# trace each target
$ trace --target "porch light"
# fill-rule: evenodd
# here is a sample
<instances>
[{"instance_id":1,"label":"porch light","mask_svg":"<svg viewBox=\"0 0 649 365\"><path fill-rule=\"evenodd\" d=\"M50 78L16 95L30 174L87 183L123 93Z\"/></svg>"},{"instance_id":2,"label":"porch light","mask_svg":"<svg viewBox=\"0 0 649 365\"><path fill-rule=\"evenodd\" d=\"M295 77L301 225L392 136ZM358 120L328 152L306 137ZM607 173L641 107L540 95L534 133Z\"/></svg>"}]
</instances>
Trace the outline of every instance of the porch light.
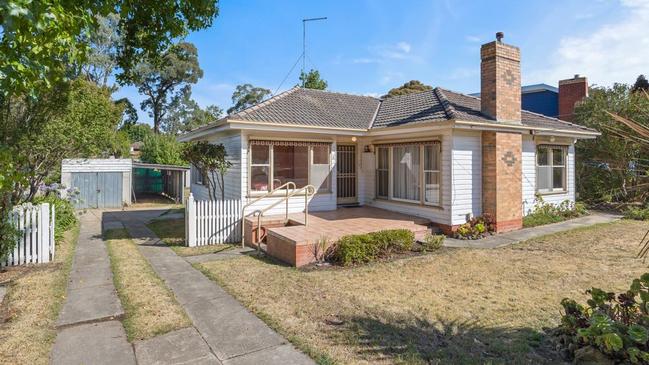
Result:
<instances>
[{"instance_id":1,"label":"porch light","mask_svg":"<svg viewBox=\"0 0 649 365\"><path fill-rule=\"evenodd\" d=\"M356 142L357 141L357 137L353 136L351 139L352 142Z\"/></svg>"}]
</instances>

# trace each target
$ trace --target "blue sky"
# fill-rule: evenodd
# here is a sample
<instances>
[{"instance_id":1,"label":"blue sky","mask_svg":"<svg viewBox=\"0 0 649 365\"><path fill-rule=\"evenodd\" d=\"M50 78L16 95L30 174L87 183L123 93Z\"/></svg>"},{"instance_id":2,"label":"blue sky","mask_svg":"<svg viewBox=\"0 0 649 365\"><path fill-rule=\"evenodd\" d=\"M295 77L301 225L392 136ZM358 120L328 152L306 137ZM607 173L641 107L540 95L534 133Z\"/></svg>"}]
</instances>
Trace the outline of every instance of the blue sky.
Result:
<instances>
[{"instance_id":1,"label":"blue sky","mask_svg":"<svg viewBox=\"0 0 649 365\"><path fill-rule=\"evenodd\" d=\"M231 95L236 85L249 83L276 91L302 51L302 18L327 16L328 20L307 24L307 68L317 68L332 91L378 96L390 89L412 79L417 79L427 84L467 93L479 91L479 48L481 44L493 40L497 31L505 32L505 42L521 47L523 84L546 83L556 86L558 80L578 73L587 76L591 84L609 85L615 82L633 82L639 73L649 73L649 0L482 1L341 1L241 1L225 0L220 3L220 13L211 28L189 35L186 39L197 46L204 77L193 88L193 97L202 106L214 104L226 109L231 105ZM128 96L138 108L142 99L133 87L125 87L116 92L115 97ZM301 62L278 91L280 92L297 84ZM140 122L146 122L150 119L144 112L140 112Z\"/></svg>"}]
</instances>

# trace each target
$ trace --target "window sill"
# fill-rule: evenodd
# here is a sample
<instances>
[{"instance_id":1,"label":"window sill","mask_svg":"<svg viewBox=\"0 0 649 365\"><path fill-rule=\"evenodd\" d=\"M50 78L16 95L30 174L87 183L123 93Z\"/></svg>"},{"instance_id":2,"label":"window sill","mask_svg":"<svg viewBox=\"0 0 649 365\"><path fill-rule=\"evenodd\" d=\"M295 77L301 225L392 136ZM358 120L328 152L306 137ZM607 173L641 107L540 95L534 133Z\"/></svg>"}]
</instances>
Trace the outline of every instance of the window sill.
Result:
<instances>
[{"instance_id":1,"label":"window sill","mask_svg":"<svg viewBox=\"0 0 649 365\"><path fill-rule=\"evenodd\" d=\"M412 207L413 206L424 208L428 208L434 210L443 211L444 209L442 206L438 205L425 204L414 202L410 202L399 200L394 200L383 198L375 198L374 200L387 203Z\"/></svg>"},{"instance_id":2,"label":"window sill","mask_svg":"<svg viewBox=\"0 0 649 365\"><path fill-rule=\"evenodd\" d=\"M569 192L566 190L562 190L560 191L536 191L536 194L543 196L554 195L561 195L566 194Z\"/></svg>"}]
</instances>

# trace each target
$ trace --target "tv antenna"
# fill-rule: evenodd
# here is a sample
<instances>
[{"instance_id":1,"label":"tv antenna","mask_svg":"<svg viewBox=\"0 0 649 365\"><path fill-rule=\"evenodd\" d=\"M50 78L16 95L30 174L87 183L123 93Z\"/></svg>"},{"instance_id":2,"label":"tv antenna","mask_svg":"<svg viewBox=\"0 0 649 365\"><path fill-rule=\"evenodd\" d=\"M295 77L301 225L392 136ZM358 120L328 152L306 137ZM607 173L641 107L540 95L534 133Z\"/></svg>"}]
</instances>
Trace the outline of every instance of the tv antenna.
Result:
<instances>
[{"instance_id":1,"label":"tv antenna","mask_svg":"<svg viewBox=\"0 0 649 365\"><path fill-rule=\"evenodd\" d=\"M316 21L327 20L327 17L319 17L317 18L307 18L302 20L303 24L303 45L302 62L302 66L301 75L304 74L306 65L306 24L307 22ZM304 81L303 79L302 86L304 86L305 79Z\"/></svg>"}]
</instances>

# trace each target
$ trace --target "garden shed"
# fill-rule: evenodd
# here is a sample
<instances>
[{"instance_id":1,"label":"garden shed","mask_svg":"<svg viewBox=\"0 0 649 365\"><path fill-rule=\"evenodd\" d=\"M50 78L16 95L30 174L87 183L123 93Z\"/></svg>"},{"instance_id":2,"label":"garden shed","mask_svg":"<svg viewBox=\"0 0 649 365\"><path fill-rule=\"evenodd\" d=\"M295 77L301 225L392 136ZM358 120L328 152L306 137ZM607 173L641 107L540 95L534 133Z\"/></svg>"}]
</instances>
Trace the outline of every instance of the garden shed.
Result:
<instances>
[{"instance_id":1,"label":"garden shed","mask_svg":"<svg viewBox=\"0 0 649 365\"><path fill-rule=\"evenodd\" d=\"M185 189L188 184L188 168L182 166L160 165L135 162L131 159L110 159L63 159L61 170L61 182L64 186L78 189L79 195L76 204L76 208L120 208L137 202L139 197L152 194L164 196L178 203L184 201Z\"/></svg>"}]
</instances>

